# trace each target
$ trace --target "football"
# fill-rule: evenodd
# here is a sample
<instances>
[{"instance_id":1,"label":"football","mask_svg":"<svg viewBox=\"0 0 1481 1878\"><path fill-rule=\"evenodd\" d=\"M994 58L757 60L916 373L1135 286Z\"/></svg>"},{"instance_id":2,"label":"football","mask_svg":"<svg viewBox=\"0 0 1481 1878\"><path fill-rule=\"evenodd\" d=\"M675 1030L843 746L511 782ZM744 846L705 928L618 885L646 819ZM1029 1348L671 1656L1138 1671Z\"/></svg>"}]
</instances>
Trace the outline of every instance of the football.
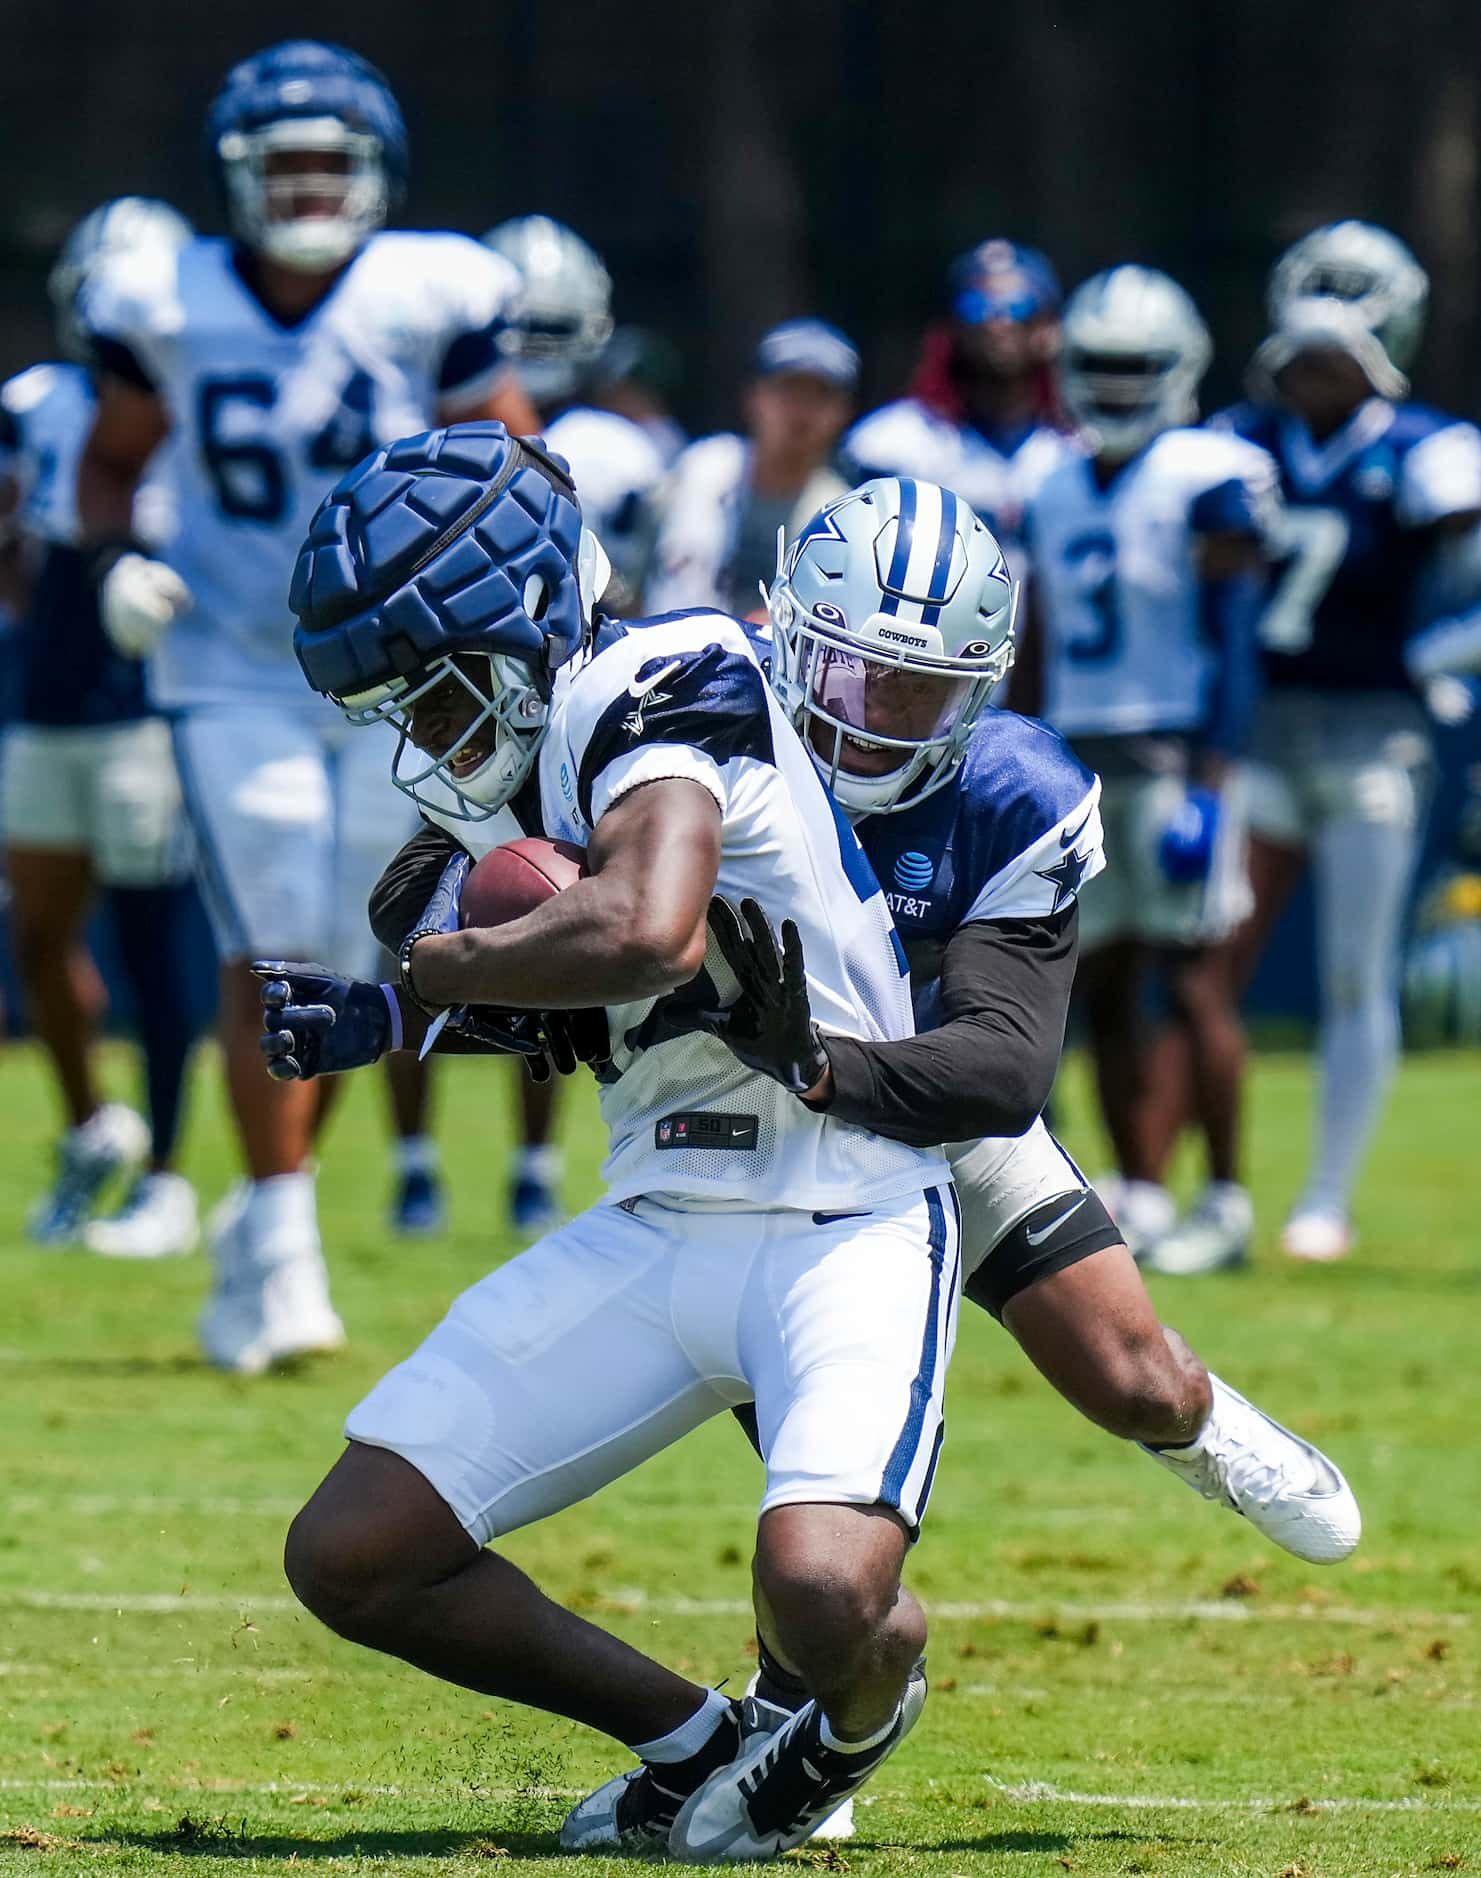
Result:
<instances>
[{"instance_id":1,"label":"football","mask_svg":"<svg viewBox=\"0 0 1481 1878\"><path fill-rule=\"evenodd\" d=\"M495 927L522 917L585 874L585 850L573 844L534 837L517 839L490 851L471 868L465 880L460 901L462 927Z\"/></svg>"}]
</instances>

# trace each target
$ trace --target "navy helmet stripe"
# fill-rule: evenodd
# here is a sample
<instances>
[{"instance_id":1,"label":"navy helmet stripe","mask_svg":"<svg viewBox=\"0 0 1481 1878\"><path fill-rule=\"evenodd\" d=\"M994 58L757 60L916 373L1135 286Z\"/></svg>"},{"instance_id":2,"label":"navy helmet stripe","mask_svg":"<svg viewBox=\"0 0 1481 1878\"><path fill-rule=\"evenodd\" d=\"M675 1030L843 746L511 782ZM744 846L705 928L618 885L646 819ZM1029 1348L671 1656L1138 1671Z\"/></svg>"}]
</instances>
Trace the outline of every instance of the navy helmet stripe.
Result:
<instances>
[{"instance_id":1,"label":"navy helmet stripe","mask_svg":"<svg viewBox=\"0 0 1481 1878\"><path fill-rule=\"evenodd\" d=\"M948 597L950 574L956 538L958 499L953 492L942 487L942 515L935 562L928 591L928 598L932 603L923 609L922 624L939 624L940 609Z\"/></svg>"},{"instance_id":2,"label":"navy helmet stripe","mask_svg":"<svg viewBox=\"0 0 1481 1878\"><path fill-rule=\"evenodd\" d=\"M895 546L887 578L888 590L882 598L881 613L897 615L901 601L900 592L904 585L913 543L917 501L916 484L911 478L900 478L901 499Z\"/></svg>"}]
</instances>

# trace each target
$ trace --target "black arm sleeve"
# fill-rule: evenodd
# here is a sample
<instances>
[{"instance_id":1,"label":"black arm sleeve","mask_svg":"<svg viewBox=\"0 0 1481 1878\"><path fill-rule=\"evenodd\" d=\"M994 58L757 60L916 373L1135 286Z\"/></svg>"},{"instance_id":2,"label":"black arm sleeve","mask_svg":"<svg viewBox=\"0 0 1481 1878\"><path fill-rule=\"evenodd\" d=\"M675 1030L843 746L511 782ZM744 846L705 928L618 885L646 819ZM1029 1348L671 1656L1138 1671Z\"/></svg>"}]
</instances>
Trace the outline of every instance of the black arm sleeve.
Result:
<instances>
[{"instance_id":1,"label":"black arm sleeve","mask_svg":"<svg viewBox=\"0 0 1481 1878\"><path fill-rule=\"evenodd\" d=\"M395 956L405 938L417 923L449 860L462 849L459 843L443 829L425 821L389 862L373 889L369 901L369 925L380 944Z\"/></svg>"},{"instance_id":2,"label":"black arm sleeve","mask_svg":"<svg viewBox=\"0 0 1481 1878\"><path fill-rule=\"evenodd\" d=\"M369 903L369 924L379 943L394 956L409 932L414 928L436 886L446 864L462 847L452 835L425 821L390 861L372 891ZM440 1055L498 1054L487 1047L445 1029L433 1044L431 1054Z\"/></svg>"},{"instance_id":3,"label":"black arm sleeve","mask_svg":"<svg viewBox=\"0 0 1481 1878\"><path fill-rule=\"evenodd\" d=\"M940 987L942 1014L940 1027L911 1039L877 1043L824 1034L822 1040L832 1068L833 1092L824 1113L921 1148L985 1136L1017 1137L1031 1126L1049 1097L1059 1062L1077 951L1077 907L1050 918L971 923L953 935L943 954Z\"/></svg>"}]
</instances>

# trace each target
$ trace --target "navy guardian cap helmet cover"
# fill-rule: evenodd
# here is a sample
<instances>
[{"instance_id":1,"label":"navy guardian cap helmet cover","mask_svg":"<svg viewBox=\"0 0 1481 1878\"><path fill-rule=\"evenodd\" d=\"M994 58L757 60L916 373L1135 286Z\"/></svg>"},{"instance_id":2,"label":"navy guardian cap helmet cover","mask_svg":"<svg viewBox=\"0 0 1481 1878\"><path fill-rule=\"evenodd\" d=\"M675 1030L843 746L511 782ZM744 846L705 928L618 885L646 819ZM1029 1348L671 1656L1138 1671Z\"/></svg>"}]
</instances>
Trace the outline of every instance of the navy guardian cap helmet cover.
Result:
<instances>
[{"instance_id":1,"label":"navy guardian cap helmet cover","mask_svg":"<svg viewBox=\"0 0 1481 1878\"><path fill-rule=\"evenodd\" d=\"M290 591L295 651L310 686L339 703L354 722L391 721L403 732L395 779L423 805L481 819L507 800L526 775L542 732L554 674L584 643L589 622L578 569L583 530L574 488L562 462L486 420L437 429L378 448L344 476L323 500L300 550ZM461 726L460 749L483 727L496 746L476 775L452 773L457 750L444 751L413 775L407 768L411 706L449 677L469 688L482 708L477 724ZM468 674L482 671L477 654L489 660L487 691Z\"/></svg>"}]
</instances>

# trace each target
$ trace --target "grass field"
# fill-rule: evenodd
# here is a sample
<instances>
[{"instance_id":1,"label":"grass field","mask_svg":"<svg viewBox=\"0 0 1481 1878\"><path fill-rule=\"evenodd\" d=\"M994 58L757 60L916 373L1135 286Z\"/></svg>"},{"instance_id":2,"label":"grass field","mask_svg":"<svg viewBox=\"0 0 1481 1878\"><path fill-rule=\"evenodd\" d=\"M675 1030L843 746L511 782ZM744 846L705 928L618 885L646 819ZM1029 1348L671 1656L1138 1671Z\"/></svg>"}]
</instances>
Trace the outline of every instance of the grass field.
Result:
<instances>
[{"instance_id":1,"label":"grass field","mask_svg":"<svg viewBox=\"0 0 1481 1878\"><path fill-rule=\"evenodd\" d=\"M1258 1063L1251 1162L1267 1240L1252 1272L1204 1282L1159 1281L1159 1303L1217 1369L1343 1461L1366 1508L1367 1537L1350 1566L1305 1569L1128 1449L1097 1434L1048 1393L1000 1330L968 1308L957 1348L945 1455L912 1582L932 1609L932 1699L920 1729L870 1793L855 1843L793 1861L868 1874L1268 1874L1270 1878L1362 1878L1481 1868L1481 1512L1475 1473L1480 1406L1476 1124L1481 1070L1473 1058L1409 1062L1361 1195L1362 1250L1340 1269L1293 1269L1268 1244L1301 1170L1310 1084L1305 1059L1278 1055ZM200 1368L189 1329L205 1280L199 1258L153 1269L29 1251L6 1225L0 1298L0 1871L37 1873L279 1870L464 1874L525 1863L555 1878L594 1862L562 1859L554 1835L568 1802L622 1762L608 1742L437 1684L334 1640L291 1603L278 1564L286 1520L335 1454L343 1410L438 1317L446 1298L510 1249L497 1229L506 1090L499 1070L470 1062L447 1076L443 1127L457 1213L449 1241L405 1248L384 1237L385 1156L375 1084L351 1091L323 1175L325 1233L353 1346L341 1359L248 1385ZM730 1424L714 1425L611 1492L517 1538L507 1549L558 1595L704 1680L748 1674L747 1568L758 1477ZM0 1057L0 1221L18 1222L45 1171L51 1102L35 1058L21 1050ZM200 1077L189 1162L208 1197L224 1188L231 1164L213 1079ZM570 1113L573 1205L595 1192L599 1131L584 1093ZM1071 1078L1065 1133L1095 1164L1080 1084Z\"/></svg>"}]
</instances>

